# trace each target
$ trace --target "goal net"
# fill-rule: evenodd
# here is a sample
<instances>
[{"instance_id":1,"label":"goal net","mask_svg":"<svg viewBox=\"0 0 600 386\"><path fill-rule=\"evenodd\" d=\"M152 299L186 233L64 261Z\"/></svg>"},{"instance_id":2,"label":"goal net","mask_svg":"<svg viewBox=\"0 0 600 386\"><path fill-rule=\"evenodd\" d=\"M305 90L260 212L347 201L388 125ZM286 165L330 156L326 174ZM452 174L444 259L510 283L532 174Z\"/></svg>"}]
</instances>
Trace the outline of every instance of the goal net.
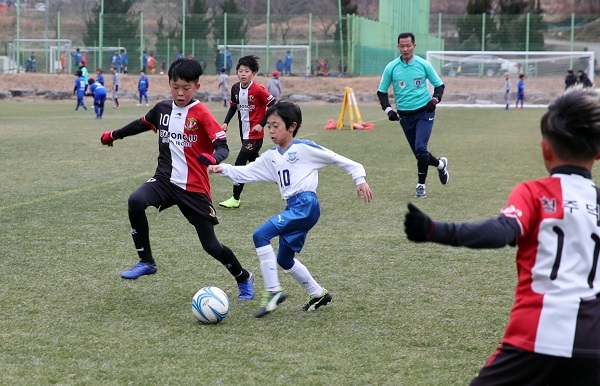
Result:
<instances>
[{"instance_id":1,"label":"goal net","mask_svg":"<svg viewBox=\"0 0 600 386\"><path fill-rule=\"evenodd\" d=\"M124 47L110 46L104 46L102 47L81 47L80 51L86 55L87 62L86 66L91 74L98 68L104 68L106 70L110 67L112 55L116 52L126 51ZM62 46L54 46L50 47L50 63L51 67L49 72L56 73L61 71L61 54L65 53L66 68L68 73L72 69L78 66L71 54L75 49L70 45L64 45ZM100 61L100 52L102 52L102 61Z\"/></svg>"},{"instance_id":2,"label":"goal net","mask_svg":"<svg viewBox=\"0 0 600 386\"><path fill-rule=\"evenodd\" d=\"M310 45L219 45L218 48L221 55L225 48L231 53L233 66L233 72L240 57L248 55L253 55L259 57L258 61L260 68L259 73L268 74L278 69L277 64L278 60L285 64L285 57L289 53L292 57L291 75L306 76L310 75L311 62L310 49Z\"/></svg>"},{"instance_id":3,"label":"goal net","mask_svg":"<svg viewBox=\"0 0 600 386\"><path fill-rule=\"evenodd\" d=\"M52 59L50 55L50 51L52 47L58 45L67 46L71 46L71 40L65 39L15 39L7 45L7 55L8 59L11 64L8 69L3 69L3 72L21 72L25 71L46 72L55 72L52 70L53 66ZM28 68L28 60L31 56L35 57L35 68Z\"/></svg>"},{"instance_id":4,"label":"goal net","mask_svg":"<svg viewBox=\"0 0 600 386\"><path fill-rule=\"evenodd\" d=\"M524 74L528 77L547 77L564 79L568 70L572 69L576 72L580 70L585 71L592 82L594 78L594 51L588 51L457 51L428 51L425 58L432 64L438 73L443 76L471 76L488 77L501 76L507 72L515 75Z\"/></svg>"}]
</instances>

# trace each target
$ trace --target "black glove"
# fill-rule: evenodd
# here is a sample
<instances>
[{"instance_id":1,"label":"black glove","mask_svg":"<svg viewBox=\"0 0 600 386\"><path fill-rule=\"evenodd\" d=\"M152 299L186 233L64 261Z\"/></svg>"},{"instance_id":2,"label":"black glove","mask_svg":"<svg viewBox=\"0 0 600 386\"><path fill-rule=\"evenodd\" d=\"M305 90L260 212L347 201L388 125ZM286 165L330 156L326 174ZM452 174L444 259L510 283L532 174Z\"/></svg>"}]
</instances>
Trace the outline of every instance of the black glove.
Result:
<instances>
[{"instance_id":1,"label":"black glove","mask_svg":"<svg viewBox=\"0 0 600 386\"><path fill-rule=\"evenodd\" d=\"M392 110L391 110L387 113L389 121L398 121L400 120L398 115L396 111Z\"/></svg>"},{"instance_id":2,"label":"black glove","mask_svg":"<svg viewBox=\"0 0 600 386\"><path fill-rule=\"evenodd\" d=\"M405 216L404 227L405 225L405 232L409 240L417 242L424 242L430 240L432 229L432 221L427 215L411 203L408 203L408 211Z\"/></svg>"},{"instance_id":3,"label":"black glove","mask_svg":"<svg viewBox=\"0 0 600 386\"><path fill-rule=\"evenodd\" d=\"M203 153L198 156L198 161L203 164L207 166L214 165L218 164L218 163L213 155L207 153Z\"/></svg>"},{"instance_id":4,"label":"black glove","mask_svg":"<svg viewBox=\"0 0 600 386\"><path fill-rule=\"evenodd\" d=\"M438 100L437 98L432 98L428 103L426 106L426 111L430 113L435 111Z\"/></svg>"}]
</instances>

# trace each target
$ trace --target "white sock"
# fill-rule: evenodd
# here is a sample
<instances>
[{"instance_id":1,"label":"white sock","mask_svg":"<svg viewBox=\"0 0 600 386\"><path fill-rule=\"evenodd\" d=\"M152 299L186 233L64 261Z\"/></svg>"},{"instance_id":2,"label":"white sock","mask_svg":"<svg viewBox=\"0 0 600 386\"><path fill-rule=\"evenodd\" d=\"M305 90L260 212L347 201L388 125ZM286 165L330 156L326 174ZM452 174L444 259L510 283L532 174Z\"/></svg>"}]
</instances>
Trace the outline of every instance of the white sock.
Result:
<instances>
[{"instance_id":1,"label":"white sock","mask_svg":"<svg viewBox=\"0 0 600 386\"><path fill-rule=\"evenodd\" d=\"M281 288L278 276L276 255L275 254L272 245L262 246L264 247L255 248L259 259L261 272L263 277L265 290L270 291L277 291L281 290Z\"/></svg>"},{"instance_id":2,"label":"white sock","mask_svg":"<svg viewBox=\"0 0 600 386\"><path fill-rule=\"evenodd\" d=\"M439 158L439 163L437 167L438 170L442 170L445 166L445 163L440 159Z\"/></svg>"},{"instance_id":3,"label":"white sock","mask_svg":"<svg viewBox=\"0 0 600 386\"><path fill-rule=\"evenodd\" d=\"M311 275L307 268L300 262L295 258L293 267L289 270L284 270L284 272L291 275L309 294L313 298L322 296L323 292L323 288L317 283Z\"/></svg>"}]
</instances>

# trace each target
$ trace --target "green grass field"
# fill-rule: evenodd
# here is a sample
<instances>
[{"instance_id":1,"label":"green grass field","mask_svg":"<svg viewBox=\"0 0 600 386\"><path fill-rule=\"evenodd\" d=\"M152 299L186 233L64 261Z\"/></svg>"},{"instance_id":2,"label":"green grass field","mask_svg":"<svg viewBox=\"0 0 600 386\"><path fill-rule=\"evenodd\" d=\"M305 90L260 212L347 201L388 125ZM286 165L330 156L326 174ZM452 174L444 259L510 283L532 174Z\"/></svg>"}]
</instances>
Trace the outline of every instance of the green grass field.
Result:
<instances>
[{"instance_id":1,"label":"green grass field","mask_svg":"<svg viewBox=\"0 0 600 386\"><path fill-rule=\"evenodd\" d=\"M127 216L127 197L154 172L157 154L156 136L148 133L115 142L113 149L99 144L102 131L118 128L145 113L148 109L125 104L120 110L107 109L104 120L93 120L93 112L72 111L75 103L0 102L0 385L124 385L466 385L495 349L502 336L512 302L515 280L514 249L474 250L408 243L403 233L403 219L407 201L415 202L416 163L397 122L388 122L377 104L360 105L363 120L376 123L372 131L324 131L326 120L338 117L340 105L302 105L305 121L297 137L309 139L364 164L375 199L368 205L357 197L352 179L342 170L331 166L320 171L321 220L311 232L299 258L334 296L331 304L311 314L296 310L307 298L298 284L280 270L280 278L290 297L276 312L260 320L252 317L260 301L237 302L237 287L224 268L202 250L194 230L175 207L159 214L153 207L148 210L154 253L159 266L158 274L133 281L121 280L119 273L137 262ZM468 221L496 216L516 183L545 175L539 148L539 121L544 109L524 110L439 108L430 147L432 154L449 157L451 180L443 187L432 169L428 183L428 197L416 204L437 220ZM257 292L263 286L251 236L254 228L285 207L274 184L246 184L240 210L218 209L217 235L257 277ZM191 313L190 302L195 291L208 284L223 288L232 298L231 314L221 325L200 325ZM214 202L231 197L231 181L212 175ZM231 132L229 162L233 162L240 146L236 128ZM226 111L217 104L208 104L221 121Z\"/></svg>"}]
</instances>

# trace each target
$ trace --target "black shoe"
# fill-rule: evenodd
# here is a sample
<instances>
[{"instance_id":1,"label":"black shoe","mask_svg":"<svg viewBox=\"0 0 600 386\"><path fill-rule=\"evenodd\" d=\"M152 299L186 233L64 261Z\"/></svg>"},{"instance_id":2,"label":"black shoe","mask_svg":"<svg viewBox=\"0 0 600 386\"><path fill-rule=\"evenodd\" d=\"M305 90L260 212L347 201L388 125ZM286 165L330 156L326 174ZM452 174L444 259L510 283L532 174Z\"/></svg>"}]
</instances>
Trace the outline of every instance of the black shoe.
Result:
<instances>
[{"instance_id":1,"label":"black shoe","mask_svg":"<svg viewBox=\"0 0 600 386\"><path fill-rule=\"evenodd\" d=\"M324 288L324 293L322 296L314 298L309 298L308 302L302 306L301 305L300 310L305 311L313 311L324 305L328 304L332 299L332 295L325 289Z\"/></svg>"},{"instance_id":2,"label":"black shoe","mask_svg":"<svg viewBox=\"0 0 600 386\"><path fill-rule=\"evenodd\" d=\"M446 157L442 157L438 160L443 161L444 165L443 169L439 170L438 170L440 182L444 185L448 183L449 179L449 174L447 169L448 167L448 160Z\"/></svg>"}]
</instances>

